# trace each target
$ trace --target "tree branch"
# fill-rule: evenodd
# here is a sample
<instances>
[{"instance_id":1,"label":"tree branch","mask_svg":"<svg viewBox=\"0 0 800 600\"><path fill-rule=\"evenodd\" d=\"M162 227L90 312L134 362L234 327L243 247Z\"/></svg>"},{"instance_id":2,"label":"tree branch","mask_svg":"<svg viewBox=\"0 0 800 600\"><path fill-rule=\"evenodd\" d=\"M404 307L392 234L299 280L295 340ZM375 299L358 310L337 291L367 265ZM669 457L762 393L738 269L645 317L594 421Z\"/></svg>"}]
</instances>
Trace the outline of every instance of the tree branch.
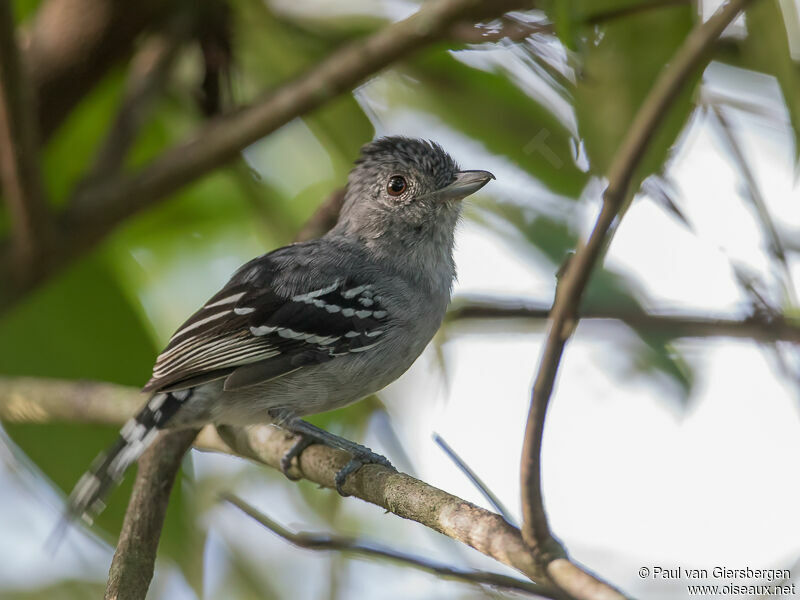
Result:
<instances>
[{"instance_id":1,"label":"tree branch","mask_svg":"<svg viewBox=\"0 0 800 600\"><path fill-rule=\"evenodd\" d=\"M13 269L18 281L23 281L47 243L52 232L51 216L45 199L38 163L38 130L34 115L33 95L17 46L11 2L1 2L0 7L0 177L12 222L12 237Z\"/></svg>"},{"instance_id":2,"label":"tree branch","mask_svg":"<svg viewBox=\"0 0 800 600\"><path fill-rule=\"evenodd\" d=\"M105 600L144 600L153 574L157 549L171 490L183 457L198 433L196 429L162 432L153 444L140 459L133 491L125 516L121 533L110 569L108 582L104 596Z\"/></svg>"},{"instance_id":3,"label":"tree branch","mask_svg":"<svg viewBox=\"0 0 800 600\"><path fill-rule=\"evenodd\" d=\"M47 139L86 93L104 76L113 65L128 55L133 48L135 39L149 26L180 4L153 0L130 2L115 0L46 0L38 10L28 36L25 55L35 96L38 100L38 123L43 139Z\"/></svg>"},{"instance_id":4,"label":"tree branch","mask_svg":"<svg viewBox=\"0 0 800 600\"><path fill-rule=\"evenodd\" d=\"M517 570L541 585L540 594L554 593L542 570L536 565L517 528L510 525L499 515L483 509L407 475L376 465L366 465L346 480L345 491L367 502L377 505L398 516L415 521L463 543ZM72 421L122 425L147 399L136 389L112 384L17 377L0 377L0 420L11 422L34 422L38 423ZM295 437L269 424L245 428L221 427L219 432L210 426L203 429L195 441L197 449L235 454L278 469L281 458L294 443ZM313 444L300 455L299 465L292 464L290 474L333 489L335 473L349 460L349 455L341 451Z\"/></svg>"},{"instance_id":5,"label":"tree branch","mask_svg":"<svg viewBox=\"0 0 800 600\"><path fill-rule=\"evenodd\" d=\"M746 186L744 195L751 202L762 229L769 252L777 262L782 273L785 292L790 302L796 305L797 300L790 267L787 260L785 247L767 206L755 177L745 157L738 139L722 108L716 104L710 103L709 107L716 120L718 127L718 131L729 152L739 174Z\"/></svg>"},{"instance_id":6,"label":"tree branch","mask_svg":"<svg viewBox=\"0 0 800 600\"><path fill-rule=\"evenodd\" d=\"M751 339L761 342L787 341L800 344L800 321L789 317L772 318L766 314L755 314L742 320L723 318L713 318L684 315L655 314L611 307L594 308L588 307L579 311L577 316L582 320L619 320L634 329L663 333L676 338L685 337L726 337ZM546 320L552 315L550 307L543 304L487 299L463 299L455 301L446 318L451 323L480 319L513 319Z\"/></svg>"},{"instance_id":7,"label":"tree branch","mask_svg":"<svg viewBox=\"0 0 800 600\"><path fill-rule=\"evenodd\" d=\"M330 535L301 532L293 533L280 525L241 499L231 494L223 494L222 498L233 505L277 535L297 547L315 550L328 550L370 557L384 558L434 574L446 579L460 581L476 585L486 585L501 589L508 590L550 598L559 597L545 593L539 585L496 573L451 567L440 563L369 543L360 542L353 538Z\"/></svg>"},{"instance_id":8,"label":"tree branch","mask_svg":"<svg viewBox=\"0 0 800 600\"><path fill-rule=\"evenodd\" d=\"M348 494L377 505L401 517L413 520L467 545L521 572L536 582L546 582L540 569L536 566L517 529L507 523L501 516L483 509L407 475L379 465L366 465L347 479L343 489ZM218 427L219 436L233 452L274 468L280 468L280 460L294 443L295 437L277 428L267 425L247 428ZM345 452L313 444L300 455L300 467L292 467L290 474L329 488L335 488L334 476L349 460L349 455Z\"/></svg>"},{"instance_id":9,"label":"tree branch","mask_svg":"<svg viewBox=\"0 0 800 600\"><path fill-rule=\"evenodd\" d=\"M526 543L537 552L539 562L557 585L576 598L595 598L595 585L568 560L562 546L552 537L543 504L540 457L545 417L562 353L578 319L578 307L592 271L608 241L607 234L617 218L621 206L628 193L632 178L649 143L672 103L692 74L705 64L709 51L723 31L747 4L749 0L732 0L717 11L709 20L692 31L669 64L664 69L639 110L611 165L600 215L586 244L577 250L559 281L551 315L551 324L533 388L521 462L521 481L523 516L522 533Z\"/></svg>"},{"instance_id":10,"label":"tree branch","mask_svg":"<svg viewBox=\"0 0 800 600\"><path fill-rule=\"evenodd\" d=\"M185 34L178 25L184 25L180 21L176 26L164 32L153 35L131 61L124 96L114 120L89 172L83 185L87 182L96 181L117 176L156 95L164 83L181 46L184 41Z\"/></svg>"},{"instance_id":11,"label":"tree branch","mask_svg":"<svg viewBox=\"0 0 800 600\"><path fill-rule=\"evenodd\" d=\"M33 287L90 249L128 217L155 204L181 187L198 179L210 171L231 161L243 149L296 117L306 114L357 85L365 79L396 61L433 43L446 35L453 23L469 19L478 20L499 15L509 10L529 5L530 0L506 0L488 3L477 0L431 0L411 17L388 26L363 40L352 43L335 52L304 74L287 83L253 104L211 121L183 143L177 145L139 172L81 190L60 219L60 244L52 249L51 255L33 275L27 286L4 289L0 295L0 310L9 306ZM61 0L75 2L88 0ZM0 278L3 265L0 260Z\"/></svg>"}]
</instances>

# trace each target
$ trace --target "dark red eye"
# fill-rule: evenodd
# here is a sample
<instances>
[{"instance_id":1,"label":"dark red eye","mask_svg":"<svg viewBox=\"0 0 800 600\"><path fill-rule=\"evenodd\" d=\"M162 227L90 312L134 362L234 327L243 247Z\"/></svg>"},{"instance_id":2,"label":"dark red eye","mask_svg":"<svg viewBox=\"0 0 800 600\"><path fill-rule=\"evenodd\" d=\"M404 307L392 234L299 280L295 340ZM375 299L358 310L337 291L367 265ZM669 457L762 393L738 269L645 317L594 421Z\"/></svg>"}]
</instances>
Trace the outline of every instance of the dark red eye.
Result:
<instances>
[{"instance_id":1,"label":"dark red eye","mask_svg":"<svg viewBox=\"0 0 800 600\"><path fill-rule=\"evenodd\" d=\"M407 188L407 184L405 178L399 175L395 175L390 178L387 186L387 190L390 195L394 196L398 196L402 194Z\"/></svg>"}]
</instances>

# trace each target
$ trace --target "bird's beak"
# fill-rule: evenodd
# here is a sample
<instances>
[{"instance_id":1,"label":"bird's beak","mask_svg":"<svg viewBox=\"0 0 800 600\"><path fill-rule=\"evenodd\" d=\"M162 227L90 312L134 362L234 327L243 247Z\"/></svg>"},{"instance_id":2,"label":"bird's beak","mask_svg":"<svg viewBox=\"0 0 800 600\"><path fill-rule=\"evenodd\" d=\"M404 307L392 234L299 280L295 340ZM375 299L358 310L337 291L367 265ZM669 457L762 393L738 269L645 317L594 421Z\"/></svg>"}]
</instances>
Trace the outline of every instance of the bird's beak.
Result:
<instances>
[{"instance_id":1,"label":"bird's beak","mask_svg":"<svg viewBox=\"0 0 800 600\"><path fill-rule=\"evenodd\" d=\"M476 192L486 185L491 180L496 178L491 172L480 170L469 170L455 173L455 180L447 186L438 191L439 198L446 199L462 199Z\"/></svg>"}]
</instances>

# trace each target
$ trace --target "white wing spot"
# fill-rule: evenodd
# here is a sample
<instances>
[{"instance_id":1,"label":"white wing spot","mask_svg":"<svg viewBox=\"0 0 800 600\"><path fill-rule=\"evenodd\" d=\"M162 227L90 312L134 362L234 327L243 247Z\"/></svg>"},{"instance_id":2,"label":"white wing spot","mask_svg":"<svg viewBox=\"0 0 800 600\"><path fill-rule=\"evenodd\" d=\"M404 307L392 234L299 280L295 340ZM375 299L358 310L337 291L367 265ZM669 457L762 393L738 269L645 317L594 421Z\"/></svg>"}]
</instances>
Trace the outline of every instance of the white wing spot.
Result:
<instances>
[{"instance_id":1,"label":"white wing spot","mask_svg":"<svg viewBox=\"0 0 800 600\"><path fill-rule=\"evenodd\" d=\"M302 294L296 295L291 298L294 301L307 303L308 301L331 292L338 288L341 280L337 279L330 286Z\"/></svg>"},{"instance_id":2,"label":"white wing spot","mask_svg":"<svg viewBox=\"0 0 800 600\"><path fill-rule=\"evenodd\" d=\"M234 313L238 315L244 315L249 314L255 311L255 309L250 307L237 307L235 308L234 309Z\"/></svg>"},{"instance_id":3,"label":"white wing spot","mask_svg":"<svg viewBox=\"0 0 800 600\"><path fill-rule=\"evenodd\" d=\"M251 326L250 329L251 333L256 336L262 336L274 332L277 328L273 326L268 326L263 326L255 327Z\"/></svg>"},{"instance_id":4,"label":"white wing spot","mask_svg":"<svg viewBox=\"0 0 800 600\"><path fill-rule=\"evenodd\" d=\"M304 334L293 330L288 328L278 328L277 332L280 337L288 339L295 339L304 337Z\"/></svg>"},{"instance_id":5,"label":"white wing spot","mask_svg":"<svg viewBox=\"0 0 800 600\"><path fill-rule=\"evenodd\" d=\"M373 314L373 311L363 310L359 310L361 311L356 311L355 316L358 318L363 319L368 317Z\"/></svg>"},{"instance_id":6,"label":"white wing spot","mask_svg":"<svg viewBox=\"0 0 800 600\"><path fill-rule=\"evenodd\" d=\"M378 310L380 311L374 311L374 313L373 313L375 318L380 319L384 317L388 314L387 311L383 310Z\"/></svg>"},{"instance_id":7,"label":"white wing spot","mask_svg":"<svg viewBox=\"0 0 800 600\"><path fill-rule=\"evenodd\" d=\"M371 288L372 286L368 284L364 284L366 285L361 285L342 292L342 297L349 299L354 297Z\"/></svg>"}]
</instances>

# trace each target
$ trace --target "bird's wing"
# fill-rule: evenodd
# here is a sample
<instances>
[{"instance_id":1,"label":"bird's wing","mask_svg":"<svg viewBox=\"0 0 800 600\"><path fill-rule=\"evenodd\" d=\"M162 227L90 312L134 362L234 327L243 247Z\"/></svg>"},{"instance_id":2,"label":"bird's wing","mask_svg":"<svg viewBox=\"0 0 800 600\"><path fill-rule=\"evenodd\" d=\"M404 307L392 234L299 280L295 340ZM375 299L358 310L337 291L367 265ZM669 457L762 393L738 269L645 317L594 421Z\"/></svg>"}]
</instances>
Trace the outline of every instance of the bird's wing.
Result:
<instances>
[{"instance_id":1,"label":"bird's wing","mask_svg":"<svg viewBox=\"0 0 800 600\"><path fill-rule=\"evenodd\" d=\"M225 389L236 389L275 378L308 365L324 362L343 355L365 351L380 343L389 316L370 281L351 277L328 277L313 286L299 285L290 290L275 279L281 264L269 264L267 255L259 260L257 281L242 270L218 293L177 330L155 364L152 378L145 387L144 391L175 390L227 376Z\"/></svg>"}]
</instances>

